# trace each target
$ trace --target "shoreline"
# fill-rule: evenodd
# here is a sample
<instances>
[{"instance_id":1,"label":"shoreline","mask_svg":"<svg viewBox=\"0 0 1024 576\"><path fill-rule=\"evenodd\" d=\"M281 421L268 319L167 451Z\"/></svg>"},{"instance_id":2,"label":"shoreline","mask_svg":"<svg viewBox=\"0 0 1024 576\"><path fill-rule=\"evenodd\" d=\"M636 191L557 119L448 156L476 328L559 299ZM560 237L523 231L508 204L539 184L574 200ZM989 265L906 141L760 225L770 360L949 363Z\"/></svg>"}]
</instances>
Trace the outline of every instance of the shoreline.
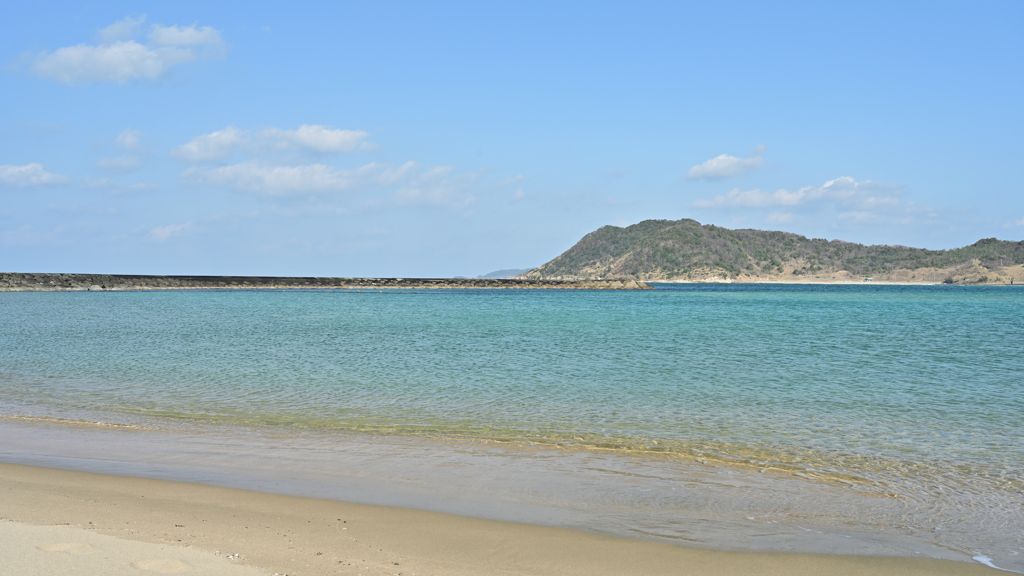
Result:
<instances>
[{"instance_id":1,"label":"shoreline","mask_svg":"<svg viewBox=\"0 0 1024 576\"><path fill-rule=\"evenodd\" d=\"M0 516L4 521L36 526L66 525L76 530L132 541L238 556L232 564L256 567L267 574L315 575L338 574L466 575L553 574L779 574L911 574L962 575L992 573L984 565L922 558L776 553L724 552L601 535L569 529L483 519L410 509L271 494L172 481L109 475L5 463L0 465ZM21 540L0 542L0 555L13 557L9 548L37 544ZM30 532L14 524L13 531Z\"/></svg>"},{"instance_id":2,"label":"shoreline","mask_svg":"<svg viewBox=\"0 0 1024 576\"><path fill-rule=\"evenodd\" d=\"M798 475L772 474L674 458L640 458L606 453L427 438L397 438L365 435L206 426L181 428L117 422L104 417L102 422L1 418L0 436L7 438L0 448L0 519L28 522L32 518L9 516L2 467L18 466L105 477L146 479L211 487L257 495L266 494L428 514L558 530L620 541L641 542L723 555L817 557L830 559L818 573L833 572L830 562L839 557L930 560L973 566L972 557L991 556L998 567L1009 561L997 547L947 543L916 530L880 529L860 519L860 505L874 508L869 517L889 507L890 499ZM550 567L528 569L522 573L559 573ZM614 500L615 510L594 503ZM19 502L22 496L6 494Z\"/></svg>"}]
</instances>

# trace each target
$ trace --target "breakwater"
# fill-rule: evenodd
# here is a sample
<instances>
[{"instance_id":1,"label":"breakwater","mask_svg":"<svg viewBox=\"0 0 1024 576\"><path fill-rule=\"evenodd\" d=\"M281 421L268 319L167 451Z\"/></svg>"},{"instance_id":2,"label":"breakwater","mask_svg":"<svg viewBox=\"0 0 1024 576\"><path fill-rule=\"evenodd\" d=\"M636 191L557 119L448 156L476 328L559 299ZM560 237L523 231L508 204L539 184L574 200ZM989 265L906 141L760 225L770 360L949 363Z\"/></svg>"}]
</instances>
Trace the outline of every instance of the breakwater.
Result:
<instances>
[{"instance_id":1,"label":"breakwater","mask_svg":"<svg viewBox=\"0 0 1024 576\"><path fill-rule=\"evenodd\" d=\"M577 289L637 290L652 289L646 284L633 280L581 280L483 279L409 278L280 277L264 276L196 276L40 273L0 273L0 291L77 291L187 289Z\"/></svg>"}]
</instances>

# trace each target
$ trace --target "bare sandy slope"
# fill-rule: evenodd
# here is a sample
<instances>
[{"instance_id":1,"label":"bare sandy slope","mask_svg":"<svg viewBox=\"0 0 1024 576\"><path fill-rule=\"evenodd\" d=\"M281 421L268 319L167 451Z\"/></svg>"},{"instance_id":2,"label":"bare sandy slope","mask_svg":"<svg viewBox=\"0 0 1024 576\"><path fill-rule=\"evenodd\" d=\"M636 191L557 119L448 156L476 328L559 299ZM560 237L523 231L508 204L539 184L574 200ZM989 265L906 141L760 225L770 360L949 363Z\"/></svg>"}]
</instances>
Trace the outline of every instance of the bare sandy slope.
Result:
<instances>
[{"instance_id":1,"label":"bare sandy slope","mask_svg":"<svg viewBox=\"0 0 1024 576\"><path fill-rule=\"evenodd\" d=\"M39 575L107 575L160 573L244 575L255 574L326 575L330 574L475 575L602 575L606 574L797 575L939 575L996 574L982 565L921 559L782 554L751 554L708 551L642 541L606 537L570 530L468 518L429 512L274 495L166 481L100 475L0 463L0 574Z\"/></svg>"}]
</instances>

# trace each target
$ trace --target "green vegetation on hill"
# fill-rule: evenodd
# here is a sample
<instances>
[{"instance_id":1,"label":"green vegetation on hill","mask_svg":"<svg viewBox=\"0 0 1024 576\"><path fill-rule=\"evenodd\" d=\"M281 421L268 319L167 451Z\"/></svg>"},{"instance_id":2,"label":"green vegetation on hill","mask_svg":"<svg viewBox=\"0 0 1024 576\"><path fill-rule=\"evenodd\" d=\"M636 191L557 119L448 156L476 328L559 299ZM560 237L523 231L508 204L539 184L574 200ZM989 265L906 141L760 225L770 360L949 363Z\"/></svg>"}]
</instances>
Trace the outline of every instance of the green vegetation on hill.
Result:
<instances>
[{"instance_id":1,"label":"green vegetation on hill","mask_svg":"<svg viewBox=\"0 0 1024 576\"><path fill-rule=\"evenodd\" d=\"M792 275L827 274L845 271L855 275L879 275L897 270L948 269L978 261L987 268L1024 264L1024 243L985 239L966 247L950 250L935 250L883 245L868 246L836 240L810 239L793 233L744 229L732 230L711 225L703 225L692 219L675 220L649 220L627 227L605 226L587 235L566 252L527 274L530 278L583 277L656 279L717 275L725 278L756 277L786 272Z\"/></svg>"}]
</instances>

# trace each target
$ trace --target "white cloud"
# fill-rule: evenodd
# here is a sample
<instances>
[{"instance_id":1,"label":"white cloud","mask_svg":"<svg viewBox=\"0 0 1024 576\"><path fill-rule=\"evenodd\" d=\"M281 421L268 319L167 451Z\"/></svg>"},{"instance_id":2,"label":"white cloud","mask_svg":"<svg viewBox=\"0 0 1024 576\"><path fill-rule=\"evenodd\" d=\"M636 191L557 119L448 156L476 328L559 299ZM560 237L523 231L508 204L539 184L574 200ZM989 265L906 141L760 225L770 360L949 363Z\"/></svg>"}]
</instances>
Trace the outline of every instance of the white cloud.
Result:
<instances>
[{"instance_id":1,"label":"white cloud","mask_svg":"<svg viewBox=\"0 0 1024 576\"><path fill-rule=\"evenodd\" d=\"M879 220L879 216L873 212L867 211L851 211L838 214L837 219L842 222L855 223L853 224L871 223Z\"/></svg>"},{"instance_id":2,"label":"white cloud","mask_svg":"<svg viewBox=\"0 0 1024 576\"><path fill-rule=\"evenodd\" d=\"M897 197L902 190L898 185L867 181L858 182L851 177L840 177L818 186L808 186L795 191L781 189L771 193L758 190L741 191L737 189L710 199L703 199L693 202L693 206L699 208L754 208L776 206L796 206L815 202L830 201L846 206L854 206L862 209L885 208L892 208L900 205Z\"/></svg>"},{"instance_id":3,"label":"white cloud","mask_svg":"<svg viewBox=\"0 0 1024 576\"><path fill-rule=\"evenodd\" d=\"M203 57L215 57L223 55L224 45L219 32L209 27L198 28L195 24L188 27L153 25L149 34L150 44L143 44L134 39L144 21L144 16L137 19L127 18L98 31L99 45L80 44L60 48L52 52L43 51L34 58L32 69L36 74L70 84L98 81L112 81L122 83L132 79L156 79L172 66Z\"/></svg>"},{"instance_id":4,"label":"white cloud","mask_svg":"<svg viewBox=\"0 0 1024 576\"><path fill-rule=\"evenodd\" d=\"M474 203L475 199L472 192L479 177L479 173L460 174L453 174L453 167L445 166L439 166L428 169L415 175L402 185L396 193L395 198L399 205L418 204L425 204L455 208L465 208Z\"/></svg>"},{"instance_id":5,"label":"white cloud","mask_svg":"<svg viewBox=\"0 0 1024 576\"><path fill-rule=\"evenodd\" d=\"M1024 226L1024 217L1023 217L1019 220L1014 222L1013 224L1017 226Z\"/></svg>"},{"instance_id":6,"label":"white cloud","mask_svg":"<svg viewBox=\"0 0 1024 576\"><path fill-rule=\"evenodd\" d=\"M255 132L243 131L230 125L222 130L199 136L189 142L174 149L171 154L179 160L194 163L224 160L239 152L251 156L256 156L269 151L293 151L323 153L336 153L353 151L358 148L366 149L374 146L364 140L371 135L365 131L338 129L329 126L305 124L296 129L286 130L271 128Z\"/></svg>"},{"instance_id":7,"label":"white cloud","mask_svg":"<svg viewBox=\"0 0 1024 576\"><path fill-rule=\"evenodd\" d=\"M447 166L431 167L409 162L397 167L388 164L370 163L355 169L338 169L323 164L281 165L268 164L257 160L212 168L193 166L182 173L182 181L187 184L217 186L244 192L273 197L315 196L380 188L396 189L394 200L398 205L423 204L461 208L472 204L475 199L472 193L480 173L455 174L453 168Z\"/></svg>"},{"instance_id":8,"label":"white cloud","mask_svg":"<svg viewBox=\"0 0 1024 576\"><path fill-rule=\"evenodd\" d=\"M69 176L53 174L46 171L41 163L31 163L24 165L0 165L0 183L11 186L22 187L53 185L65 183L71 181Z\"/></svg>"},{"instance_id":9,"label":"white cloud","mask_svg":"<svg viewBox=\"0 0 1024 576\"><path fill-rule=\"evenodd\" d=\"M110 44L118 41L131 39L137 37L140 31L142 25L147 17L143 15L138 18L127 17L98 31L97 38L100 44Z\"/></svg>"},{"instance_id":10,"label":"white cloud","mask_svg":"<svg viewBox=\"0 0 1024 576\"><path fill-rule=\"evenodd\" d=\"M802 193L779 190L773 193L764 192L760 190L741 191L737 188L724 195L717 196L710 200L698 200L693 203L694 207L703 208L742 207L792 206L800 203L804 197Z\"/></svg>"},{"instance_id":11,"label":"white cloud","mask_svg":"<svg viewBox=\"0 0 1024 576\"><path fill-rule=\"evenodd\" d=\"M762 167L764 147L759 145L750 157L743 158L722 154L693 167L686 173L686 178L691 180L698 179L712 180L721 179L742 174L750 170Z\"/></svg>"},{"instance_id":12,"label":"white cloud","mask_svg":"<svg viewBox=\"0 0 1024 576\"><path fill-rule=\"evenodd\" d=\"M369 133L363 131L338 129L329 126L305 124L294 130L282 130L275 128L268 129L257 135L255 139L257 145L261 144L279 149L297 149L323 153L340 152L348 152L360 148L373 147L365 139L369 137Z\"/></svg>"},{"instance_id":13,"label":"white cloud","mask_svg":"<svg viewBox=\"0 0 1024 576\"><path fill-rule=\"evenodd\" d=\"M182 172L181 179L185 184L214 186L271 197L305 197L309 199L351 191L355 192L371 189L389 189L394 192L393 201L397 205L424 204L457 208L469 206L475 200L473 193L481 173L457 174L450 166L422 166L410 161L398 166L382 163L370 163L354 169L337 168L324 163L303 163L301 156L280 153L340 153L373 146L365 140L371 135L365 131L339 129L323 125L305 124L291 130L275 128L247 131L230 126L222 130L199 136L171 151L175 158L195 165ZM519 175L498 183L497 188L520 182L524 178ZM203 165L218 161L233 161L232 164L217 166ZM236 156L249 157L243 161Z\"/></svg>"},{"instance_id":14,"label":"white cloud","mask_svg":"<svg viewBox=\"0 0 1024 576\"><path fill-rule=\"evenodd\" d=\"M323 164L285 166L265 164L255 160L216 168L191 167L182 174L183 181L189 184L221 186L241 191L275 196L344 191L357 187L382 185L398 182L413 166L413 162L394 168L384 164L371 163L353 170L336 169Z\"/></svg>"},{"instance_id":15,"label":"white cloud","mask_svg":"<svg viewBox=\"0 0 1024 576\"><path fill-rule=\"evenodd\" d=\"M82 181L82 186L86 188L93 189L109 188L116 184L109 178L95 179L86 176Z\"/></svg>"},{"instance_id":16,"label":"white cloud","mask_svg":"<svg viewBox=\"0 0 1024 576\"><path fill-rule=\"evenodd\" d=\"M140 182L126 185L116 182L109 178L96 179L88 178L83 178L82 186L91 189L105 189L117 194L131 192L140 192L154 190L158 187L151 184Z\"/></svg>"},{"instance_id":17,"label":"white cloud","mask_svg":"<svg viewBox=\"0 0 1024 576\"><path fill-rule=\"evenodd\" d=\"M126 129L116 137L115 142L118 146L127 150L137 150L141 148L141 132L137 130Z\"/></svg>"},{"instance_id":18,"label":"white cloud","mask_svg":"<svg viewBox=\"0 0 1024 576\"><path fill-rule=\"evenodd\" d=\"M160 227L156 227L150 230L149 237L158 242L163 242L167 240L171 237L180 234L191 227L191 223L184 224L172 224Z\"/></svg>"},{"instance_id":19,"label":"white cloud","mask_svg":"<svg viewBox=\"0 0 1024 576\"><path fill-rule=\"evenodd\" d=\"M222 130L199 136L189 142L174 149L171 154L176 158L188 162L206 162L226 159L232 155L241 147L246 144L247 140L244 132L232 126L229 126Z\"/></svg>"},{"instance_id":20,"label":"white cloud","mask_svg":"<svg viewBox=\"0 0 1024 576\"><path fill-rule=\"evenodd\" d=\"M153 50L134 41L120 41L108 45L96 46L80 45L61 48L52 53L43 52L36 59L33 68L37 74L70 84L93 81L114 81L122 83L133 78L156 79L170 66L191 60L194 56L190 51L176 48Z\"/></svg>"},{"instance_id":21,"label":"white cloud","mask_svg":"<svg viewBox=\"0 0 1024 576\"><path fill-rule=\"evenodd\" d=\"M133 156L121 156L115 157L102 158L97 163L97 167L105 171L115 173L126 173L134 171L141 167L142 163L140 158Z\"/></svg>"},{"instance_id":22,"label":"white cloud","mask_svg":"<svg viewBox=\"0 0 1024 576\"><path fill-rule=\"evenodd\" d=\"M871 181L857 181L851 177L840 177L816 186L807 186L794 191L782 189L772 192L757 190L742 191L737 189L710 199L697 200L691 204L697 208L758 211L760 209L785 208L773 211L764 216L764 222L771 224L789 223L798 220L810 211L817 211L818 217L830 213L834 214L833 228L852 228L871 225L910 225L916 223L932 225L943 224L942 209L902 200L903 189L900 185Z\"/></svg>"},{"instance_id":23,"label":"white cloud","mask_svg":"<svg viewBox=\"0 0 1024 576\"><path fill-rule=\"evenodd\" d=\"M156 24L152 26L148 37L152 43L162 46L185 46L218 45L223 44L220 31L216 30L209 26L199 27L195 24L185 27L175 25L167 26Z\"/></svg>"},{"instance_id":24,"label":"white cloud","mask_svg":"<svg viewBox=\"0 0 1024 576\"><path fill-rule=\"evenodd\" d=\"M3 231L0 235L0 244L4 245L19 246L26 246L40 244L53 239L54 235L35 230L31 225L25 224L19 228Z\"/></svg>"},{"instance_id":25,"label":"white cloud","mask_svg":"<svg viewBox=\"0 0 1024 576\"><path fill-rule=\"evenodd\" d=\"M499 181L496 185L498 187L504 187L508 186L522 182L526 178L521 174L511 177L507 177Z\"/></svg>"}]
</instances>

